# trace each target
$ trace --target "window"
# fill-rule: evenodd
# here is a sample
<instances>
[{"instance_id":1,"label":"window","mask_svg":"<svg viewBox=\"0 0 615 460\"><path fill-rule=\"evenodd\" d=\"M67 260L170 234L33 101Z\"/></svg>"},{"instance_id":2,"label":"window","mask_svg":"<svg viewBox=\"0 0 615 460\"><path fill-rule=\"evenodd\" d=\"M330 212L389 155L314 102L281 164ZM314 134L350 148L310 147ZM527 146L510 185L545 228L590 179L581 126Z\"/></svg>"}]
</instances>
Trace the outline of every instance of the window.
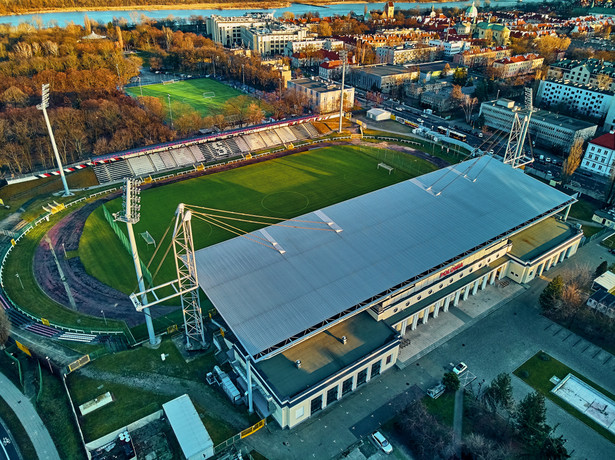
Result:
<instances>
[{"instance_id":1,"label":"window","mask_svg":"<svg viewBox=\"0 0 615 460\"><path fill-rule=\"evenodd\" d=\"M337 386L327 391L326 402L327 406L331 404L336 401L337 401L338 397L338 388Z\"/></svg>"},{"instance_id":2,"label":"window","mask_svg":"<svg viewBox=\"0 0 615 460\"><path fill-rule=\"evenodd\" d=\"M346 395L348 393L352 391L353 381L353 377L350 377L350 378L344 381L342 385L342 395Z\"/></svg>"},{"instance_id":3,"label":"window","mask_svg":"<svg viewBox=\"0 0 615 460\"><path fill-rule=\"evenodd\" d=\"M357 386L364 384L367 380L367 375L368 369L362 369L357 375Z\"/></svg>"},{"instance_id":4,"label":"window","mask_svg":"<svg viewBox=\"0 0 615 460\"><path fill-rule=\"evenodd\" d=\"M302 418L304 415L304 406L297 408L295 412L295 418L298 419Z\"/></svg>"},{"instance_id":5,"label":"window","mask_svg":"<svg viewBox=\"0 0 615 460\"><path fill-rule=\"evenodd\" d=\"M386 360L385 365L389 365L391 363L392 359L392 355L390 355L386 357Z\"/></svg>"},{"instance_id":6,"label":"window","mask_svg":"<svg viewBox=\"0 0 615 460\"><path fill-rule=\"evenodd\" d=\"M380 374L381 368L381 361L378 361L374 363L371 368L371 377L369 378L373 378L376 376Z\"/></svg>"},{"instance_id":7,"label":"window","mask_svg":"<svg viewBox=\"0 0 615 460\"><path fill-rule=\"evenodd\" d=\"M316 413L321 410L322 410L322 406L323 400L322 395L319 396L311 400L311 415L315 414Z\"/></svg>"}]
</instances>

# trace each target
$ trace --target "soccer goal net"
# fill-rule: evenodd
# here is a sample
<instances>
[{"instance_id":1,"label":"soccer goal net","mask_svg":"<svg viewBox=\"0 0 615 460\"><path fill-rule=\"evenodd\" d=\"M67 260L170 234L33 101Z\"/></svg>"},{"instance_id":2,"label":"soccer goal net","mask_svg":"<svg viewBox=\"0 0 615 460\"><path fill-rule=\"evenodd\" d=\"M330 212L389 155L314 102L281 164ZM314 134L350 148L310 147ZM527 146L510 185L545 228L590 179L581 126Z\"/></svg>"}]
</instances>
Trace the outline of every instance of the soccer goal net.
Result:
<instances>
[{"instance_id":1,"label":"soccer goal net","mask_svg":"<svg viewBox=\"0 0 615 460\"><path fill-rule=\"evenodd\" d=\"M176 81L175 79L171 79L171 80L162 81L162 84L165 85L175 83Z\"/></svg>"},{"instance_id":2,"label":"soccer goal net","mask_svg":"<svg viewBox=\"0 0 615 460\"><path fill-rule=\"evenodd\" d=\"M203 94L203 98L208 99L206 98L211 98L215 97L215 92L211 91L207 92L204 92Z\"/></svg>"},{"instance_id":3,"label":"soccer goal net","mask_svg":"<svg viewBox=\"0 0 615 460\"><path fill-rule=\"evenodd\" d=\"M148 245L154 245L154 247L156 247L156 243L154 239L148 231L144 231L146 232L140 233L140 235L145 241Z\"/></svg>"}]
</instances>

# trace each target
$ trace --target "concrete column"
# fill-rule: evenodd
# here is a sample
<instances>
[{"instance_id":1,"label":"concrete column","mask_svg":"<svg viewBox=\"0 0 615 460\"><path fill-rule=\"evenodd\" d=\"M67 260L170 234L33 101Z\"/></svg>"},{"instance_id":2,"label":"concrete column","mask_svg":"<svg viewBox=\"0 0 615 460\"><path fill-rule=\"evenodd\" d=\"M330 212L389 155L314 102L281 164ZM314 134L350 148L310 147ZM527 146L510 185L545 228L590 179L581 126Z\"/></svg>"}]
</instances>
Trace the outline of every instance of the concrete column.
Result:
<instances>
[{"instance_id":1,"label":"concrete column","mask_svg":"<svg viewBox=\"0 0 615 460\"><path fill-rule=\"evenodd\" d=\"M481 290L484 290L486 287L489 276L488 275L484 275L481 287Z\"/></svg>"},{"instance_id":2,"label":"concrete column","mask_svg":"<svg viewBox=\"0 0 615 460\"><path fill-rule=\"evenodd\" d=\"M443 310L444 312L448 312L450 302L451 298L450 294L449 296L447 296L444 302Z\"/></svg>"},{"instance_id":3,"label":"concrete column","mask_svg":"<svg viewBox=\"0 0 615 460\"><path fill-rule=\"evenodd\" d=\"M476 295L477 292L479 287L479 279L478 279L474 281L474 283L472 291L472 295Z\"/></svg>"},{"instance_id":4,"label":"concrete column","mask_svg":"<svg viewBox=\"0 0 615 460\"><path fill-rule=\"evenodd\" d=\"M426 307L423 311L424 312L422 320L422 324L426 324L428 322L429 310L430 307Z\"/></svg>"},{"instance_id":5,"label":"concrete column","mask_svg":"<svg viewBox=\"0 0 615 460\"><path fill-rule=\"evenodd\" d=\"M413 321L411 326L411 330L415 330L417 327L419 316L418 312L413 315Z\"/></svg>"},{"instance_id":6,"label":"concrete column","mask_svg":"<svg viewBox=\"0 0 615 460\"><path fill-rule=\"evenodd\" d=\"M464 292L462 300L466 301L469 295L470 289L470 285L469 285L464 288Z\"/></svg>"},{"instance_id":7,"label":"concrete column","mask_svg":"<svg viewBox=\"0 0 615 460\"><path fill-rule=\"evenodd\" d=\"M544 270L547 271L551 268L551 262L553 261L549 260L545 263L545 267Z\"/></svg>"},{"instance_id":8,"label":"concrete column","mask_svg":"<svg viewBox=\"0 0 615 460\"><path fill-rule=\"evenodd\" d=\"M544 269L545 265L546 264L542 263L539 268L537 275L540 276L542 276Z\"/></svg>"},{"instance_id":9,"label":"concrete column","mask_svg":"<svg viewBox=\"0 0 615 460\"><path fill-rule=\"evenodd\" d=\"M496 276L497 274L497 270L495 270L491 272L490 277L489 284L492 285L495 283Z\"/></svg>"},{"instance_id":10,"label":"concrete column","mask_svg":"<svg viewBox=\"0 0 615 460\"><path fill-rule=\"evenodd\" d=\"M249 356L246 360L247 380L247 384L248 390L247 388L248 396L248 409L250 414L254 413L253 406L252 381L251 374L251 368L250 359Z\"/></svg>"},{"instance_id":11,"label":"concrete column","mask_svg":"<svg viewBox=\"0 0 615 460\"><path fill-rule=\"evenodd\" d=\"M566 221L568 217L570 209L571 209L572 204L570 204L566 209L565 214L563 220Z\"/></svg>"},{"instance_id":12,"label":"concrete column","mask_svg":"<svg viewBox=\"0 0 615 460\"><path fill-rule=\"evenodd\" d=\"M402 336L405 335L408 322L408 319L404 319L401 325L401 330L400 332Z\"/></svg>"},{"instance_id":13,"label":"concrete column","mask_svg":"<svg viewBox=\"0 0 615 460\"><path fill-rule=\"evenodd\" d=\"M455 294L453 306L456 307L457 307L459 302L461 292L459 289Z\"/></svg>"},{"instance_id":14,"label":"concrete column","mask_svg":"<svg viewBox=\"0 0 615 460\"><path fill-rule=\"evenodd\" d=\"M438 301L435 305L435 307L433 315L434 318L437 318L442 304L442 301Z\"/></svg>"},{"instance_id":15,"label":"concrete column","mask_svg":"<svg viewBox=\"0 0 615 460\"><path fill-rule=\"evenodd\" d=\"M503 279L505 275L504 276L505 271L503 267L499 272L498 279L499 280Z\"/></svg>"},{"instance_id":16,"label":"concrete column","mask_svg":"<svg viewBox=\"0 0 615 460\"><path fill-rule=\"evenodd\" d=\"M559 262L563 262L565 258L566 250L562 250L561 254L560 255Z\"/></svg>"}]
</instances>

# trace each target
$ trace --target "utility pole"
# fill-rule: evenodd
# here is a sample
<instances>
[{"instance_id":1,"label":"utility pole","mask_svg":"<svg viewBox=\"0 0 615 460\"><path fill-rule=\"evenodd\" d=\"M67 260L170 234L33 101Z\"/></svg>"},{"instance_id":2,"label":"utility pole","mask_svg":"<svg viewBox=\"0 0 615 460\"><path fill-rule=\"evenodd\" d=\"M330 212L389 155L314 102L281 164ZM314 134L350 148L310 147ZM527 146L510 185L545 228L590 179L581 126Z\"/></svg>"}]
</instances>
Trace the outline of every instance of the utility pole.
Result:
<instances>
[{"instance_id":1,"label":"utility pole","mask_svg":"<svg viewBox=\"0 0 615 460\"><path fill-rule=\"evenodd\" d=\"M342 77L340 95L340 112L339 129L339 133L342 133L343 116L344 110L343 111L344 95L345 72L346 64L347 54L345 50L340 51L340 56L342 59Z\"/></svg>"},{"instance_id":2,"label":"utility pole","mask_svg":"<svg viewBox=\"0 0 615 460\"><path fill-rule=\"evenodd\" d=\"M245 88L245 79L244 64L241 65L242 71L242 84Z\"/></svg>"},{"instance_id":3,"label":"utility pole","mask_svg":"<svg viewBox=\"0 0 615 460\"><path fill-rule=\"evenodd\" d=\"M173 117L171 105L171 98L170 94L167 94L168 98L168 104L170 119L171 123L171 127L173 127Z\"/></svg>"},{"instance_id":4,"label":"utility pole","mask_svg":"<svg viewBox=\"0 0 615 460\"><path fill-rule=\"evenodd\" d=\"M140 219L140 197L139 180L132 178L127 178L125 181L123 199L123 207L122 211L114 214L114 220L126 223L130 245L134 263L139 289L141 293L141 301L143 305L148 305L147 295L145 292L145 286L133 228L133 224L137 223ZM156 338L150 311L148 307L143 309L145 316L150 345L155 345L159 343L158 339Z\"/></svg>"},{"instance_id":5,"label":"utility pole","mask_svg":"<svg viewBox=\"0 0 615 460\"><path fill-rule=\"evenodd\" d=\"M60 158L55 140L52 129L46 109L49 107L49 84L42 84L42 103L35 107L43 112L44 117L49 134L52 146L59 170L64 189L64 197L72 196L73 194L69 190L64 172L62 163Z\"/></svg>"},{"instance_id":6,"label":"utility pole","mask_svg":"<svg viewBox=\"0 0 615 460\"><path fill-rule=\"evenodd\" d=\"M143 97L142 86L141 77L139 76L137 77L139 81L140 93L141 97Z\"/></svg>"}]
</instances>

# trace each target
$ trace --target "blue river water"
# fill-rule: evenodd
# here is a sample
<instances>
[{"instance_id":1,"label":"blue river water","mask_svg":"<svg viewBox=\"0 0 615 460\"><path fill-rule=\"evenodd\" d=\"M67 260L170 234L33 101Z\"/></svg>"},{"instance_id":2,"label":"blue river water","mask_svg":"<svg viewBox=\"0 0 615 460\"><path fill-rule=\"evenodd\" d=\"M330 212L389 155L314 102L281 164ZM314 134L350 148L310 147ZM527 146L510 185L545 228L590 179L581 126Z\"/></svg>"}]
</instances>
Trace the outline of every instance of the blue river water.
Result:
<instances>
[{"instance_id":1,"label":"blue river water","mask_svg":"<svg viewBox=\"0 0 615 460\"><path fill-rule=\"evenodd\" d=\"M155 19L162 19L171 16L177 19L181 18L189 20L190 16L209 16L213 14L224 16L239 16L247 12L265 11L265 9L178 9L152 10L141 9L137 10L97 11L61 12L7 16L0 16L0 24L5 23L16 25L20 23L33 23L41 19L44 26L55 25L62 27L70 23L83 24L85 15L101 24L105 24L116 18L124 18L130 23L136 23L143 15ZM288 11L300 15L311 11L316 12L323 16L345 15L352 11L358 14L362 14L366 3L346 3L323 6L317 6L293 3L289 7L272 10L277 17ZM396 9L410 9L414 8L431 9L431 3L395 2ZM435 8L448 7L458 7L465 8L470 5L472 1L453 1L442 3L435 3ZM517 4L517 0L495 0L490 3L493 8L500 6L512 6ZM367 3L368 11L383 9L384 3ZM545 0L523 0L527 3L542 2ZM479 6L483 4L485 0L477 0L475 5Z\"/></svg>"}]
</instances>

